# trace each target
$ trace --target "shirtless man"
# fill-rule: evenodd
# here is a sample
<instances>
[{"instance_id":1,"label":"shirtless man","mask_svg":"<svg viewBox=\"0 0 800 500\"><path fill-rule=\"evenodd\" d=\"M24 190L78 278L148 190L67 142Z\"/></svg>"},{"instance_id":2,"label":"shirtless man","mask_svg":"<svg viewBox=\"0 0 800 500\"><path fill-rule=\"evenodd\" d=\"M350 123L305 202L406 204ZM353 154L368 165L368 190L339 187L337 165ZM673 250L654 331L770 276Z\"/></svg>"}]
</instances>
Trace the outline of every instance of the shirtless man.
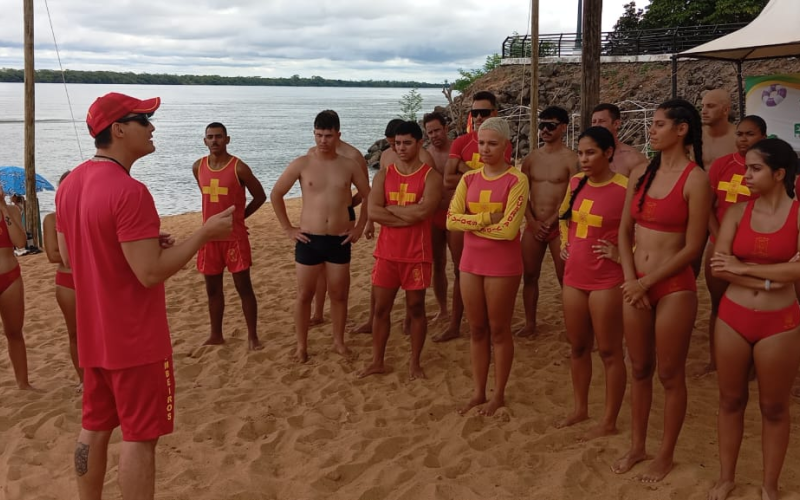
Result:
<instances>
[{"instance_id":1,"label":"shirtless man","mask_svg":"<svg viewBox=\"0 0 800 500\"><path fill-rule=\"evenodd\" d=\"M257 211L267 199L263 186L247 164L227 152L227 146L230 142L226 127L222 123L212 122L205 128L204 143L209 150L209 155L194 162L193 172L202 196L202 211L204 221L213 215L234 206L232 235L224 240L208 242L199 250L197 258L197 270L204 275L212 333L203 345L219 345L225 343L222 331L225 298L223 288L223 273L226 267L232 274L235 287L240 297L248 333L248 345L250 350L259 350L263 348L257 334L257 302L250 277L251 253L248 231L244 220ZM252 200L246 204L246 190L252 196Z\"/></svg>"},{"instance_id":2,"label":"shirtless man","mask_svg":"<svg viewBox=\"0 0 800 500\"><path fill-rule=\"evenodd\" d=\"M439 206L434 214L432 232L433 264L433 289L439 308L439 312L433 319L446 319L448 315L447 299L448 283L446 273L447 258L446 253L446 215L451 196L446 196L444 192ZM448 159L452 141L449 139L446 119L441 113L434 112L423 115L423 125L430 144L426 150L433 158L434 163L430 164L440 175L444 176L444 169Z\"/></svg>"},{"instance_id":3,"label":"shirtless man","mask_svg":"<svg viewBox=\"0 0 800 500\"><path fill-rule=\"evenodd\" d=\"M324 323L323 315L325 298L327 291L327 281L325 278L325 273L321 272L318 279L317 286L314 298L314 308L310 322L310 326L315 326ZM335 148L337 154L356 161L361 167L365 175L368 179L368 172L366 160L359 150L350 144L337 137ZM363 201L360 195L357 193L353 195L352 203L348 208L348 214L351 225L354 226L356 219L355 207L359 206ZM339 124L339 116L334 110L326 110L322 112L330 114L331 118ZM316 146L309 149L308 154L312 153L316 150Z\"/></svg>"},{"instance_id":4,"label":"shirtless man","mask_svg":"<svg viewBox=\"0 0 800 500\"><path fill-rule=\"evenodd\" d=\"M621 123L621 114L620 110L616 105L608 103L602 103L593 108L591 126L601 126L612 132L615 140L615 149L612 163L610 164L612 171L623 175L629 178L630 172L637 167L648 163L647 157L635 148L626 144L620 142L618 134Z\"/></svg>"},{"instance_id":5,"label":"shirtless man","mask_svg":"<svg viewBox=\"0 0 800 500\"><path fill-rule=\"evenodd\" d=\"M516 334L522 337L533 336L536 332L536 318L539 293L539 280L543 259L549 247L553 259L558 281L563 282L564 263L560 255L560 242L558 222L558 211L567 190L570 177L577 172L578 158L575 152L566 147L562 140L569 123L569 116L566 110L556 106L552 106L543 110L539 115L539 135L544 144L542 148L532 150L523 162L522 171L530 180L530 202L526 214L526 226L522 239L522 245L524 269L523 282L523 298L526 320L526 325Z\"/></svg>"},{"instance_id":6,"label":"shirtless man","mask_svg":"<svg viewBox=\"0 0 800 500\"><path fill-rule=\"evenodd\" d=\"M703 163L706 171L717 158L736 152L736 126L728 121L731 105L729 94L724 89L715 89L708 92L703 96L701 116L703 134L702 138L703 146Z\"/></svg>"},{"instance_id":7,"label":"shirtless man","mask_svg":"<svg viewBox=\"0 0 800 500\"><path fill-rule=\"evenodd\" d=\"M464 173L482 168L483 164L478 149L478 140L477 131L487 118L497 116L497 99L493 93L486 91L479 91L474 94L470 112L473 123L472 131L455 139L452 143L450 153L444 170L445 174L444 179L445 195L449 200L455 191L461 178ZM460 327L463 314L463 304L461 296L459 266L464 243L464 231L447 232L448 244L453 262L454 272L453 302L449 325L447 329L433 338L434 342L442 342L460 337ZM512 147L510 141L504 155L506 162L511 164Z\"/></svg>"},{"instance_id":8,"label":"shirtless man","mask_svg":"<svg viewBox=\"0 0 800 500\"><path fill-rule=\"evenodd\" d=\"M422 130L416 122L409 121L398 125L396 139L398 162L390 165L376 174L368 203L370 216L376 222L382 225L375 251L375 264L372 272L373 296L375 300L375 317L373 327L373 362L358 374L362 377L385 372L384 357L391 326L391 312L398 290L403 287L406 297L406 312L410 320L411 354L408 370L410 380L426 377L419 362L427 331L427 319L425 315L425 290L430 286L432 261L431 236L431 220L441 198L442 183L440 175L429 165L421 161L419 154L422 143Z\"/></svg>"},{"instance_id":9,"label":"shirtless man","mask_svg":"<svg viewBox=\"0 0 800 500\"><path fill-rule=\"evenodd\" d=\"M395 145L395 134L396 128L405 122L401 119L397 118L389 121L385 129L385 137L390 147L386 149L381 153L380 160L380 170L384 171L388 165L396 164L399 160ZM371 333L374 320L375 302L371 294L369 313L368 319L361 325L353 329L351 333ZM420 148L419 155L422 162L432 166L436 163L431 156L424 148ZM373 221L369 219L364 231L364 236L368 239L373 239L375 227ZM409 334L410 322L410 317L407 316L404 322L403 334Z\"/></svg>"},{"instance_id":10,"label":"shirtless man","mask_svg":"<svg viewBox=\"0 0 800 500\"><path fill-rule=\"evenodd\" d=\"M344 342L344 330L347 314L347 303L349 290L351 245L360 238L367 220L367 207L363 206L355 227L350 224L347 209L352 202L351 186L355 185L363 200L369 195L369 181L357 162L337 154L335 147L340 134L338 121L329 113L323 112L317 115L314 124L315 151L292 161L275 184L271 192L270 199L279 222L291 241L295 241L295 257L298 288L294 311L297 344L295 359L299 362L306 362L308 358L307 340L311 306L319 274L325 271L328 284L335 352L347 357L350 353ZM299 179L302 192L302 208L299 227L291 225L283 198Z\"/></svg>"}]
</instances>

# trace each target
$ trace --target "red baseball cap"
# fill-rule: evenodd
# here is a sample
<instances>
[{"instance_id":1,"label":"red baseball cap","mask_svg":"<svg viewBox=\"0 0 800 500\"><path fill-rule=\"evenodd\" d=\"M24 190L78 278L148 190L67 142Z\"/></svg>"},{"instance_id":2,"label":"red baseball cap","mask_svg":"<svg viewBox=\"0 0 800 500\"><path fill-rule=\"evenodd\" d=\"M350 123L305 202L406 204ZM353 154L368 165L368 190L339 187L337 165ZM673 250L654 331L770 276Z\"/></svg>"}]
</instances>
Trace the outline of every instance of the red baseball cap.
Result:
<instances>
[{"instance_id":1,"label":"red baseball cap","mask_svg":"<svg viewBox=\"0 0 800 500\"><path fill-rule=\"evenodd\" d=\"M158 97L142 100L119 93L112 92L96 99L89 109L86 120L91 136L94 137L120 119L131 113L152 115L160 105L160 98Z\"/></svg>"}]
</instances>

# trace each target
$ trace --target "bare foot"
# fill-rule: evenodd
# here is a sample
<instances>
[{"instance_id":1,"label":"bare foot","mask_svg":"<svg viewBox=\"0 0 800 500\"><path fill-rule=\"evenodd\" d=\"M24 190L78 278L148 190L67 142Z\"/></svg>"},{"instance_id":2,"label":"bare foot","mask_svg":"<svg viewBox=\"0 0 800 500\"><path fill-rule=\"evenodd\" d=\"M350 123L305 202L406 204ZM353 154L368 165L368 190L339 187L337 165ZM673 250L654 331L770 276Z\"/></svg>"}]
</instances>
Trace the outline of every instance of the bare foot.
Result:
<instances>
[{"instance_id":1,"label":"bare foot","mask_svg":"<svg viewBox=\"0 0 800 500\"><path fill-rule=\"evenodd\" d=\"M460 337L460 330L457 328L448 328L448 329L432 337L432 342L444 342L455 339Z\"/></svg>"},{"instance_id":2,"label":"bare foot","mask_svg":"<svg viewBox=\"0 0 800 500\"><path fill-rule=\"evenodd\" d=\"M494 416L495 412L501 407L505 406L504 402L504 398L493 397L489 402L478 410L479 415L486 416Z\"/></svg>"},{"instance_id":3,"label":"bare foot","mask_svg":"<svg viewBox=\"0 0 800 500\"><path fill-rule=\"evenodd\" d=\"M74 389L76 394L81 394L83 391L83 382L80 382Z\"/></svg>"},{"instance_id":4,"label":"bare foot","mask_svg":"<svg viewBox=\"0 0 800 500\"><path fill-rule=\"evenodd\" d=\"M516 336L521 338L525 338L532 337L536 335L536 330L535 326L525 325L523 328L516 332Z\"/></svg>"},{"instance_id":5,"label":"bare foot","mask_svg":"<svg viewBox=\"0 0 800 500\"><path fill-rule=\"evenodd\" d=\"M251 338L249 339L248 340L248 349L252 351L256 351L263 350L265 346L262 344L258 338Z\"/></svg>"},{"instance_id":6,"label":"bare foot","mask_svg":"<svg viewBox=\"0 0 800 500\"><path fill-rule=\"evenodd\" d=\"M320 325L324 323L324 319L321 317L311 317L309 323L309 327L312 327Z\"/></svg>"},{"instance_id":7,"label":"bare foot","mask_svg":"<svg viewBox=\"0 0 800 500\"><path fill-rule=\"evenodd\" d=\"M305 349L297 348L297 349L292 357L293 360L298 363L305 363L308 361L309 357L307 352Z\"/></svg>"},{"instance_id":8,"label":"bare foot","mask_svg":"<svg viewBox=\"0 0 800 500\"><path fill-rule=\"evenodd\" d=\"M568 427L584 421L588 419L588 413L584 411L582 412L576 412L568 416L558 420L554 421L554 427L557 429Z\"/></svg>"},{"instance_id":9,"label":"bare foot","mask_svg":"<svg viewBox=\"0 0 800 500\"><path fill-rule=\"evenodd\" d=\"M225 344L225 341L223 337L219 336L212 335L201 345L205 346L210 345L221 345Z\"/></svg>"},{"instance_id":10,"label":"bare foot","mask_svg":"<svg viewBox=\"0 0 800 500\"><path fill-rule=\"evenodd\" d=\"M463 416L473 408L480 405L484 404L487 400L486 401L485 395L481 396L474 396L465 406L458 410L458 413Z\"/></svg>"},{"instance_id":11,"label":"bare foot","mask_svg":"<svg viewBox=\"0 0 800 500\"><path fill-rule=\"evenodd\" d=\"M368 334L372 333L372 323L371 321L367 321L361 325L351 330L350 329L350 333L355 334Z\"/></svg>"},{"instance_id":12,"label":"bare foot","mask_svg":"<svg viewBox=\"0 0 800 500\"><path fill-rule=\"evenodd\" d=\"M708 492L708 500L725 500L733 490L735 487L735 483L732 481L723 480L719 480L712 489Z\"/></svg>"},{"instance_id":13,"label":"bare foot","mask_svg":"<svg viewBox=\"0 0 800 500\"><path fill-rule=\"evenodd\" d=\"M716 371L716 366L712 363L708 363L693 373L693 377L698 379Z\"/></svg>"},{"instance_id":14,"label":"bare foot","mask_svg":"<svg viewBox=\"0 0 800 500\"><path fill-rule=\"evenodd\" d=\"M626 473L632 469L634 465L648 458L644 451L639 451L635 452L632 450L616 461L611 467L612 471L618 474Z\"/></svg>"},{"instance_id":15,"label":"bare foot","mask_svg":"<svg viewBox=\"0 0 800 500\"><path fill-rule=\"evenodd\" d=\"M426 375L421 367L417 364L409 364L409 380L412 381L419 379L425 379Z\"/></svg>"},{"instance_id":16,"label":"bare foot","mask_svg":"<svg viewBox=\"0 0 800 500\"><path fill-rule=\"evenodd\" d=\"M638 480L645 483L653 483L661 481L673 468L673 461L659 458L657 458L649 465L644 473L635 478Z\"/></svg>"},{"instance_id":17,"label":"bare foot","mask_svg":"<svg viewBox=\"0 0 800 500\"><path fill-rule=\"evenodd\" d=\"M356 356L354 354L345 344L334 343L333 347L333 351L340 355L344 358L349 361L354 360Z\"/></svg>"},{"instance_id":18,"label":"bare foot","mask_svg":"<svg viewBox=\"0 0 800 500\"><path fill-rule=\"evenodd\" d=\"M618 429L614 426L610 427L603 424L599 424L585 433L577 440L581 442L586 442L601 437L618 434Z\"/></svg>"},{"instance_id":19,"label":"bare foot","mask_svg":"<svg viewBox=\"0 0 800 500\"><path fill-rule=\"evenodd\" d=\"M385 367L382 362L380 363L374 362L358 373L358 378L364 378L376 374L381 374L385 373Z\"/></svg>"},{"instance_id":20,"label":"bare foot","mask_svg":"<svg viewBox=\"0 0 800 500\"><path fill-rule=\"evenodd\" d=\"M778 498L778 492L777 488L773 489L762 486L762 500L777 500Z\"/></svg>"},{"instance_id":21,"label":"bare foot","mask_svg":"<svg viewBox=\"0 0 800 500\"><path fill-rule=\"evenodd\" d=\"M18 383L18 389L24 391L29 391L40 392L40 391L36 389L29 383Z\"/></svg>"}]
</instances>

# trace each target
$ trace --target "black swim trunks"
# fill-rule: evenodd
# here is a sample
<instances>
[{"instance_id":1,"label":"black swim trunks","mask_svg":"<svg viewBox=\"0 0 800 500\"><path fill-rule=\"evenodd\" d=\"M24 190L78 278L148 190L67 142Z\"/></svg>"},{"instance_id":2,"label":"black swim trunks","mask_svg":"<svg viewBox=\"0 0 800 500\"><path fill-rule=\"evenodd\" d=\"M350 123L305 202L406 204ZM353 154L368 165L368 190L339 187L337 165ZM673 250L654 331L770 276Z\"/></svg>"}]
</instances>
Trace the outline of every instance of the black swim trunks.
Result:
<instances>
[{"instance_id":1,"label":"black swim trunks","mask_svg":"<svg viewBox=\"0 0 800 500\"><path fill-rule=\"evenodd\" d=\"M295 261L300 264L311 266L318 265L327 262L335 264L348 264L351 260L351 243L341 244L346 238L345 236L325 235L318 235L302 233L311 240L307 243L297 242L295 249Z\"/></svg>"},{"instance_id":2,"label":"black swim trunks","mask_svg":"<svg viewBox=\"0 0 800 500\"><path fill-rule=\"evenodd\" d=\"M352 205L347 207L349 219L351 222L356 220L356 214L353 206Z\"/></svg>"}]
</instances>

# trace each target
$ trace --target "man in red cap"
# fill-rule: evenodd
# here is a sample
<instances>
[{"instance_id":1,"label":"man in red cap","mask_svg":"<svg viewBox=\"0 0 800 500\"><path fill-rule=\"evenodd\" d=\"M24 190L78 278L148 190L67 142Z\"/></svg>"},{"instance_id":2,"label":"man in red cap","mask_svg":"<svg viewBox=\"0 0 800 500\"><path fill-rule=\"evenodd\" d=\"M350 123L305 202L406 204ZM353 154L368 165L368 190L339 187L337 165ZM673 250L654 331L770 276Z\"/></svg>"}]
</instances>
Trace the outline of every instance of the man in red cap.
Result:
<instances>
[{"instance_id":1,"label":"man in red cap","mask_svg":"<svg viewBox=\"0 0 800 500\"><path fill-rule=\"evenodd\" d=\"M56 196L58 241L64 263L72 268L76 292L77 322L81 332L78 342L79 357L85 372L82 413L82 426L74 456L79 495L82 500L101 498L106 469L108 443L114 428L121 426L123 440L119 468L119 482L122 496L127 499L153 499L155 488L155 448L159 437L172 432L174 422L175 392L171 343L166 313L164 281L182 268L207 241L226 237L232 228L232 208L211 218L184 242L176 245L169 235L160 233L160 222L152 196L144 185L129 175L134 161L155 151L152 140L153 126L149 119L161 103L159 98L140 100L119 93L110 93L96 100L89 109L87 124L97 150L95 157L76 167L60 186Z\"/></svg>"}]
</instances>

